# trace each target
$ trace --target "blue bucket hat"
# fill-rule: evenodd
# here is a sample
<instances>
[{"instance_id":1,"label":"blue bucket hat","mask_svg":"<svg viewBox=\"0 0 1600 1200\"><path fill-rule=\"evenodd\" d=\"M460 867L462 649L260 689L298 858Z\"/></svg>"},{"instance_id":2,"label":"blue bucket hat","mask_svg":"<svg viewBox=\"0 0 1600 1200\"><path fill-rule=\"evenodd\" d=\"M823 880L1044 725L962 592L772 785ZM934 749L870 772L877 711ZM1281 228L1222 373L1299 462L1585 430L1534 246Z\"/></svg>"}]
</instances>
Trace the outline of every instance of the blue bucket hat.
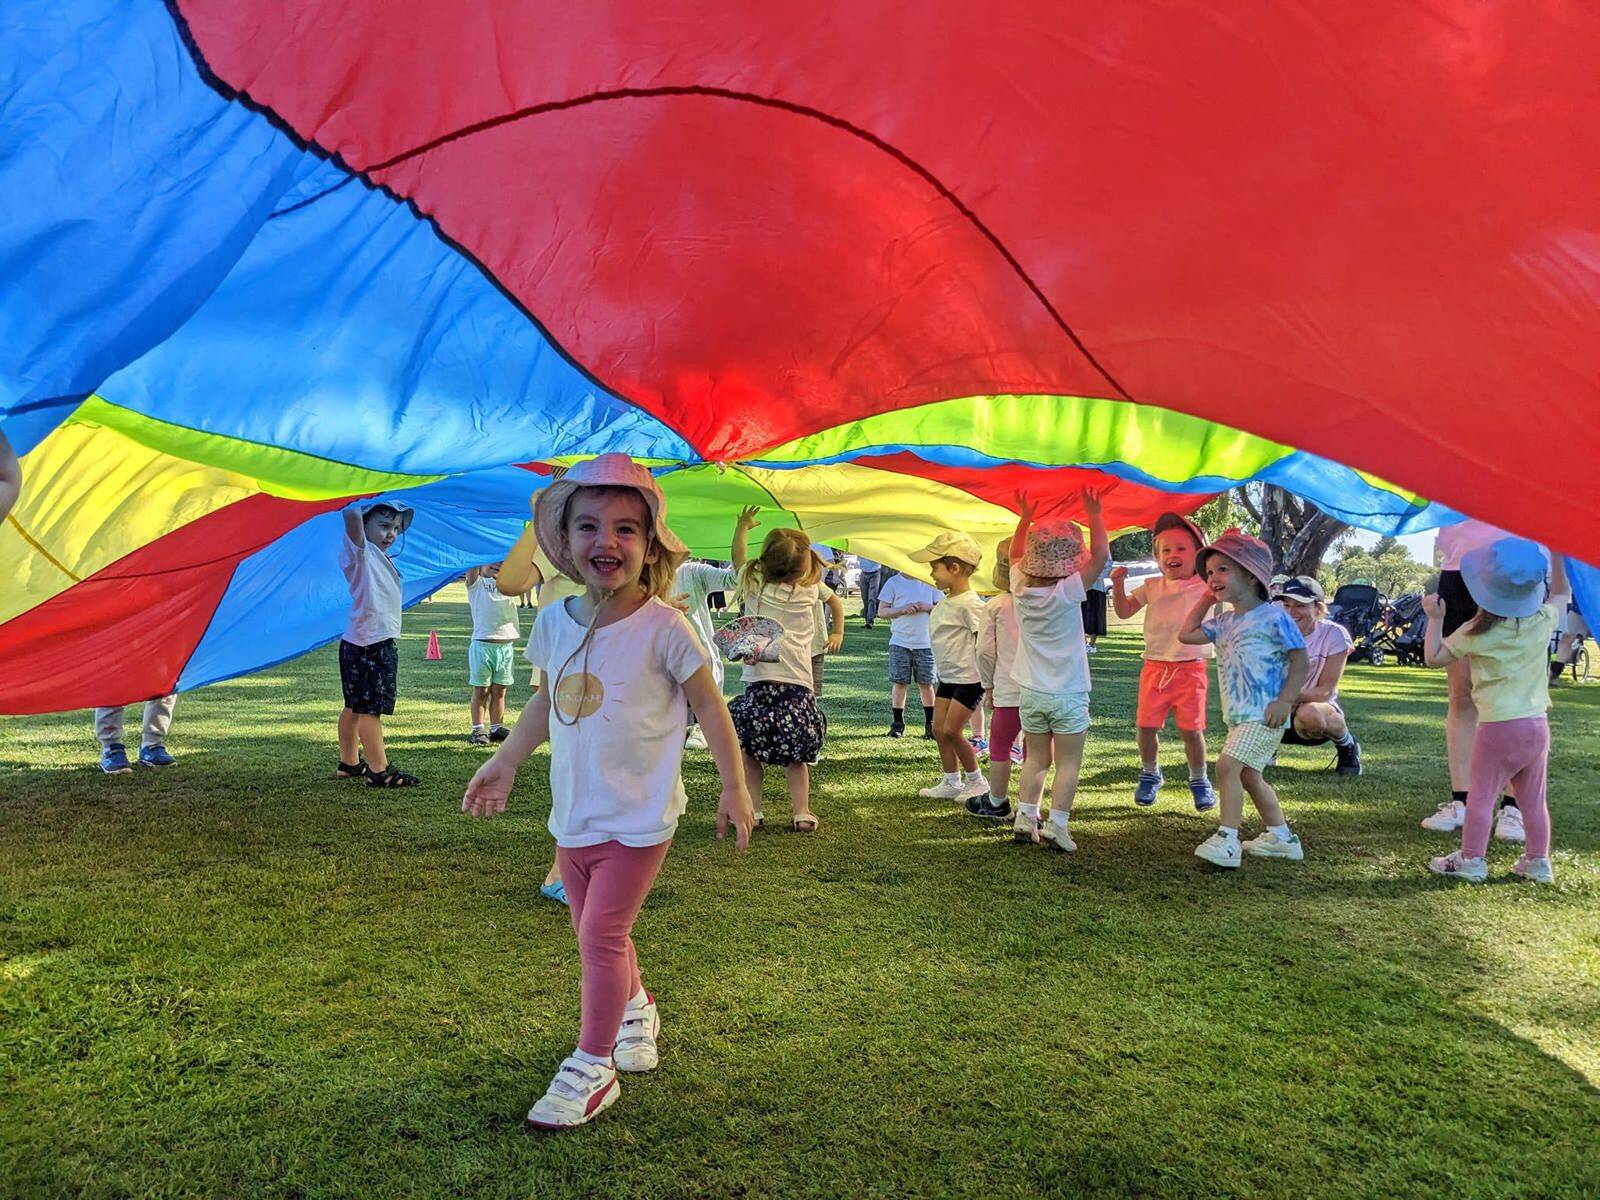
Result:
<instances>
[{"instance_id":1,"label":"blue bucket hat","mask_svg":"<svg viewBox=\"0 0 1600 1200\"><path fill-rule=\"evenodd\" d=\"M1519 537L1505 537L1462 556L1460 567L1462 579L1471 597L1483 610L1504 618L1520 618L1533 615L1545 602L1549 562L1539 544Z\"/></svg>"}]
</instances>

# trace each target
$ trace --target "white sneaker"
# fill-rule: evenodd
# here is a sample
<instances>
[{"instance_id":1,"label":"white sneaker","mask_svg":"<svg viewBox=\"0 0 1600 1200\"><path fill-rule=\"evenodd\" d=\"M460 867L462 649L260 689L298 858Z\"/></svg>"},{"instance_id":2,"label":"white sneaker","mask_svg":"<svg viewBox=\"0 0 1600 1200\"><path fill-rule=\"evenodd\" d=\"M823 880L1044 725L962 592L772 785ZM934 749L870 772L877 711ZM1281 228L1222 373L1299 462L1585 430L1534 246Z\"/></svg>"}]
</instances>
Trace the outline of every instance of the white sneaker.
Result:
<instances>
[{"instance_id":1,"label":"white sneaker","mask_svg":"<svg viewBox=\"0 0 1600 1200\"><path fill-rule=\"evenodd\" d=\"M919 796L923 798L942 799L956 799L963 796L963 786L958 778L953 781L941 779L939 783L930 787L920 789Z\"/></svg>"},{"instance_id":2,"label":"white sneaker","mask_svg":"<svg viewBox=\"0 0 1600 1200\"><path fill-rule=\"evenodd\" d=\"M1549 857L1532 858L1524 854L1514 865L1512 869L1515 875L1527 881L1539 883L1553 883L1553 872Z\"/></svg>"},{"instance_id":3,"label":"white sneaker","mask_svg":"<svg viewBox=\"0 0 1600 1200\"><path fill-rule=\"evenodd\" d=\"M988 780L980 773L975 779L962 785L958 798L963 800L976 796L985 796L989 794L989 787Z\"/></svg>"},{"instance_id":4,"label":"white sneaker","mask_svg":"<svg viewBox=\"0 0 1600 1200\"><path fill-rule=\"evenodd\" d=\"M710 749L701 726L695 725L688 728L684 744L686 748L699 750Z\"/></svg>"},{"instance_id":5,"label":"white sneaker","mask_svg":"<svg viewBox=\"0 0 1600 1200\"><path fill-rule=\"evenodd\" d=\"M1253 856L1268 858L1279 858L1294 861L1304 861L1303 846L1298 836L1291 833L1287 840L1283 840L1271 831L1267 831L1257 837L1243 842L1242 847L1245 852Z\"/></svg>"},{"instance_id":6,"label":"white sneaker","mask_svg":"<svg viewBox=\"0 0 1600 1200\"><path fill-rule=\"evenodd\" d=\"M636 1073L654 1070L659 1064L658 1040L660 1029L660 1019L654 998L647 993L647 1003L639 1007L629 1007L625 1011L613 1052L613 1060L618 1071Z\"/></svg>"},{"instance_id":7,"label":"white sneaker","mask_svg":"<svg viewBox=\"0 0 1600 1200\"><path fill-rule=\"evenodd\" d=\"M1039 821L1036 817L1029 815L1019 807L1016 812L1013 823L1013 838L1015 842L1036 844L1040 843Z\"/></svg>"},{"instance_id":8,"label":"white sneaker","mask_svg":"<svg viewBox=\"0 0 1600 1200\"><path fill-rule=\"evenodd\" d=\"M1494 839L1516 843L1526 842L1522 814L1516 806L1507 805L1501 808L1494 827Z\"/></svg>"},{"instance_id":9,"label":"white sneaker","mask_svg":"<svg viewBox=\"0 0 1600 1200\"><path fill-rule=\"evenodd\" d=\"M1066 824L1059 823L1052 821L1045 821L1041 834L1043 843L1053 850L1068 852L1075 852L1077 847Z\"/></svg>"},{"instance_id":10,"label":"white sneaker","mask_svg":"<svg viewBox=\"0 0 1600 1200\"><path fill-rule=\"evenodd\" d=\"M1477 883L1486 882L1488 876L1486 858L1466 858L1459 850L1448 855L1432 858L1429 863L1429 868L1433 873Z\"/></svg>"},{"instance_id":11,"label":"white sneaker","mask_svg":"<svg viewBox=\"0 0 1600 1200\"><path fill-rule=\"evenodd\" d=\"M563 1060L545 1095L527 1113L528 1123L539 1128L550 1129L563 1129L575 1127L591 1120L616 1101L621 1092L616 1070L612 1067L590 1063L573 1056Z\"/></svg>"},{"instance_id":12,"label":"white sneaker","mask_svg":"<svg viewBox=\"0 0 1600 1200\"><path fill-rule=\"evenodd\" d=\"M1213 834L1194 851L1195 856L1222 868L1237 868L1241 862L1241 846L1238 837L1228 838L1219 832Z\"/></svg>"},{"instance_id":13,"label":"white sneaker","mask_svg":"<svg viewBox=\"0 0 1600 1200\"><path fill-rule=\"evenodd\" d=\"M1459 801L1453 800L1439 806L1435 813L1421 821L1421 827L1429 831L1447 833L1460 830L1465 824L1465 804Z\"/></svg>"}]
</instances>

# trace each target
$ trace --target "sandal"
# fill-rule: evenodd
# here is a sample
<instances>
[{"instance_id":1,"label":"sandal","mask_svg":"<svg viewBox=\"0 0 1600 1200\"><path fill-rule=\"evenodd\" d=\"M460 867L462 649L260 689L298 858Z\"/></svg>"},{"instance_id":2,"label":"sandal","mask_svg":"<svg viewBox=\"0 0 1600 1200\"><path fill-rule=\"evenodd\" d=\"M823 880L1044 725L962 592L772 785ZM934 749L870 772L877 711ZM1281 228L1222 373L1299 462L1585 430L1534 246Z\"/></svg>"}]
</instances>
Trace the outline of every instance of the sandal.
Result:
<instances>
[{"instance_id":1,"label":"sandal","mask_svg":"<svg viewBox=\"0 0 1600 1200\"><path fill-rule=\"evenodd\" d=\"M791 827L794 832L810 834L816 832L820 821L814 814L806 813L792 817Z\"/></svg>"},{"instance_id":2,"label":"sandal","mask_svg":"<svg viewBox=\"0 0 1600 1200\"><path fill-rule=\"evenodd\" d=\"M386 770L380 773L372 771L368 766L366 773L368 786L376 788L395 788L416 786L420 781L417 777L401 771L391 763Z\"/></svg>"},{"instance_id":3,"label":"sandal","mask_svg":"<svg viewBox=\"0 0 1600 1200\"><path fill-rule=\"evenodd\" d=\"M353 764L347 764L340 760L332 778L339 779L359 779L365 777L367 770L365 761L358 755L357 763Z\"/></svg>"}]
</instances>

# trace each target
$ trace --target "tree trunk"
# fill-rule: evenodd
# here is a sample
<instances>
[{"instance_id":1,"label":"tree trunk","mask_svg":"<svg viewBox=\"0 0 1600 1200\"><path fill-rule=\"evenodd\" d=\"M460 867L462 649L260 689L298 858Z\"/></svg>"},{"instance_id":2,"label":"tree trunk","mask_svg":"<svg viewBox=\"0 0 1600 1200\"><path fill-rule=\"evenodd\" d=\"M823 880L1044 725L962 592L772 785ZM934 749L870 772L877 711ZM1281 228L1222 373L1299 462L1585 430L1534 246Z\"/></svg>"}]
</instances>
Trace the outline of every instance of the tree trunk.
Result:
<instances>
[{"instance_id":1,"label":"tree trunk","mask_svg":"<svg viewBox=\"0 0 1600 1200\"><path fill-rule=\"evenodd\" d=\"M1275 485L1263 485L1252 504L1248 489L1240 489L1245 506L1258 521L1261 537L1273 550L1275 571L1285 574L1315 576L1328 549L1351 526L1323 512L1313 504L1294 495Z\"/></svg>"}]
</instances>

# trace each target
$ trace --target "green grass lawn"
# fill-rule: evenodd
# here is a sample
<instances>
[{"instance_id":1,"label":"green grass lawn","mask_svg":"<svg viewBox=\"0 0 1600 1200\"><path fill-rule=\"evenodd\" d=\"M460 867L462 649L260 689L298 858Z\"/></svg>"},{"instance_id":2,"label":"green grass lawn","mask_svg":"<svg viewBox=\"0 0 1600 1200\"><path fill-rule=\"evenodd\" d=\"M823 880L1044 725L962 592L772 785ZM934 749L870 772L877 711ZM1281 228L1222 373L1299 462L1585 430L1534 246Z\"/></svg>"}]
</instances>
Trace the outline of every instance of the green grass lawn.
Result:
<instances>
[{"instance_id":1,"label":"green grass lawn","mask_svg":"<svg viewBox=\"0 0 1600 1200\"><path fill-rule=\"evenodd\" d=\"M465 744L467 610L458 589L408 614L392 754L425 785L388 793L331 781L339 690L332 649L179 699L168 772L101 777L86 713L0 722L0 1195L395 1196L1565 1196L1600 1196L1600 687L1559 691L1552 773L1557 887L1507 882L1514 849L1495 844L1490 886L1450 885L1423 868L1451 843L1416 826L1444 795L1441 675L1414 669L1354 667L1344 693L1369 766L1362 780L1336 779L1328 751L1289 750L1274 778L1309 857L1217 873L1190 853L1210 829L1179 783L1152 813L1131 805L1137 634L1113 633L1095 660L1095 719L1075 819L1077 855L1018 846L949 803L916 798L936 768L928 742L885 739L885 632L851 624L844 654L829 664L830 741L814 787L819 835L788 834L779 778L769 779L767 831L744 858L711 836L716 777L704 753L685 763L692 808L635 932L647 978L663 1007L662 1069L624 1082L622 1100L596 1124L561 1136L526 1133L521 1119L577 1036L578 968L566 911L535 895L549 858L545 752L529 763L505 818L473 823L457 811L463 786L485 752ZM429 627L439 629L445 661L422 661Z\"/></svg>"}]
</instances>

